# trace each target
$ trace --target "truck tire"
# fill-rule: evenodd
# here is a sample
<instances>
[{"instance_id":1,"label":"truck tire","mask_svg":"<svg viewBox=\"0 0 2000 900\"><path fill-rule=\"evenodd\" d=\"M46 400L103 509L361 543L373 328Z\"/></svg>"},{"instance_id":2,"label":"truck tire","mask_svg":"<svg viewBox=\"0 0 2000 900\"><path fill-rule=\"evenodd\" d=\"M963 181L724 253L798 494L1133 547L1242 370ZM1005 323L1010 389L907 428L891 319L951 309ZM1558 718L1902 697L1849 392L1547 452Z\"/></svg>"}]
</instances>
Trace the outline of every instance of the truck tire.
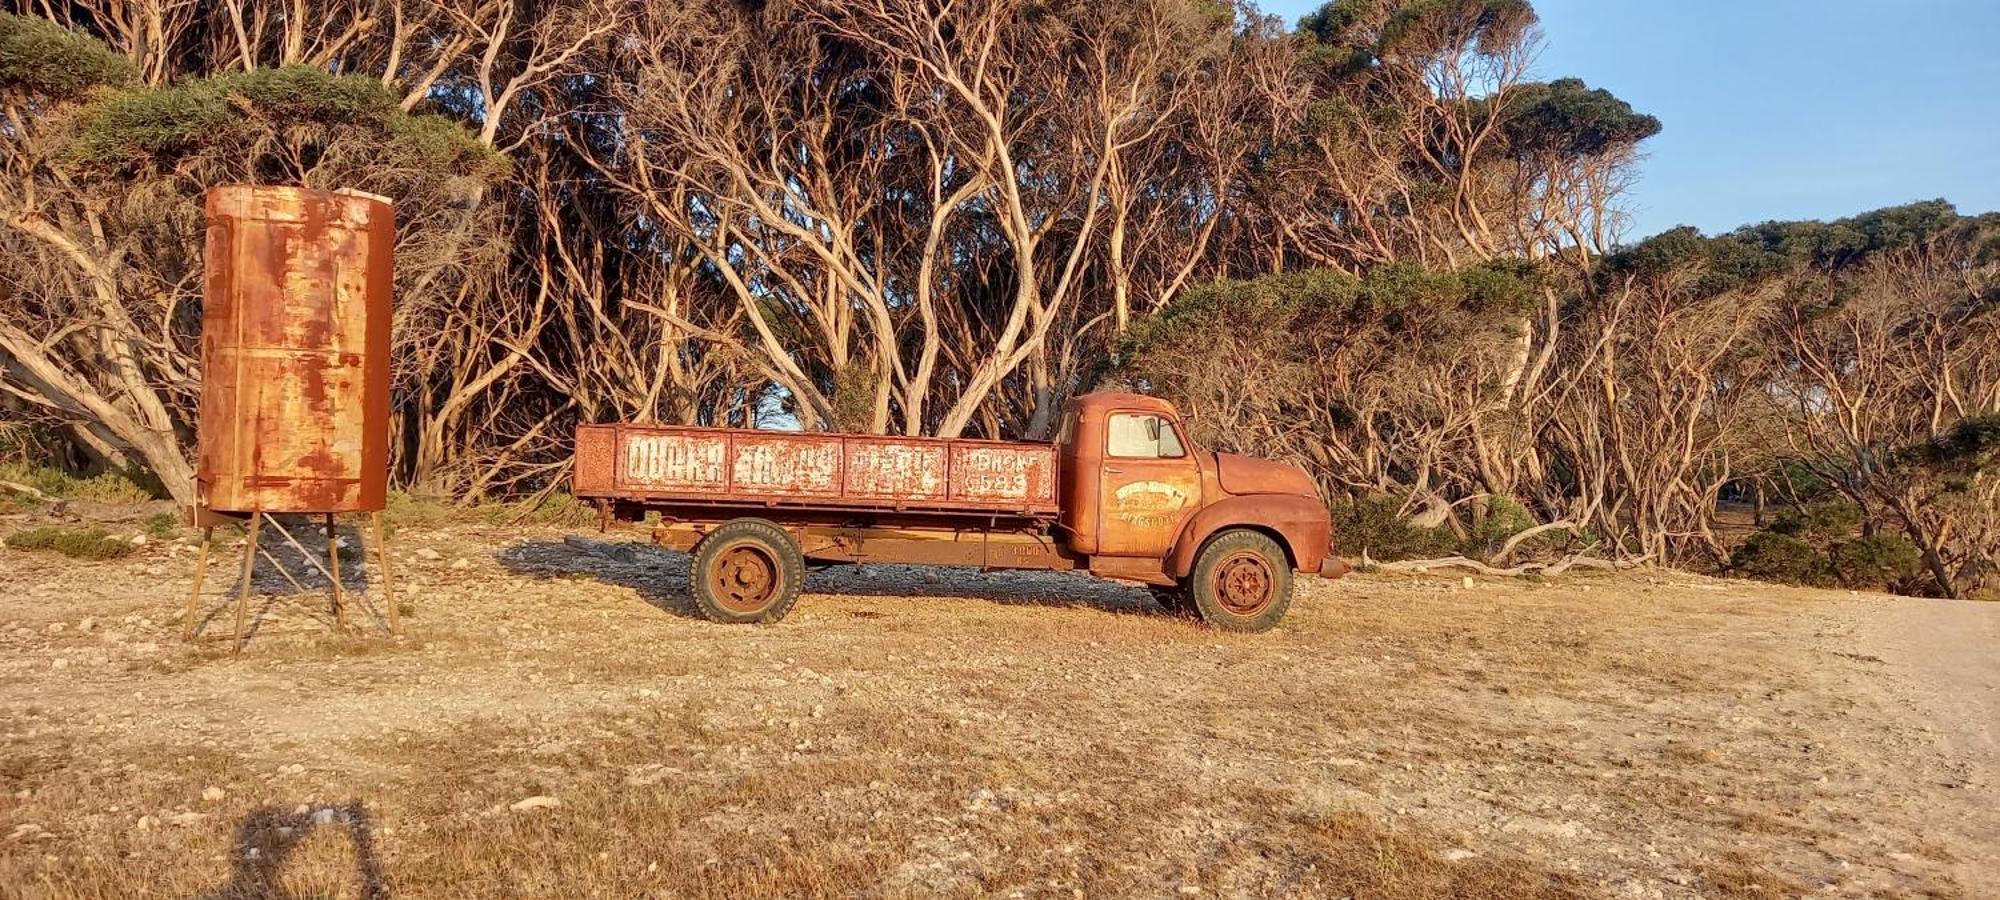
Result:
<instances>
[{"instance_id":1,"label":"truck tire","mask_svg":"<svg viewBox=\"0 0 2000 900\"><path fill-rule=\"evenodd\" d=\"M691 594L698 609L710 621L735 624L776 622L784 618L796 601L803 584L805 567L798 545L789 533L766 519L745 518L728 521L705 536L693 550L690 571Z\"/></svg>"},{"instance_id":2,"label":"truck tire","mask_svg":"<svg viewBox=\"0 0 2000 900\"><path fill-rule=\"evenodd\" d=\"M1293 574L1284 550L1273 539L1257 531L1241 529L1224 532L1212 538L1201 550L1186 585L1197 615L1210 626L1227 631L1251 633L1265 632L1275 628L1287 611L1293 593Z\"/></svg>"}]
</instances>

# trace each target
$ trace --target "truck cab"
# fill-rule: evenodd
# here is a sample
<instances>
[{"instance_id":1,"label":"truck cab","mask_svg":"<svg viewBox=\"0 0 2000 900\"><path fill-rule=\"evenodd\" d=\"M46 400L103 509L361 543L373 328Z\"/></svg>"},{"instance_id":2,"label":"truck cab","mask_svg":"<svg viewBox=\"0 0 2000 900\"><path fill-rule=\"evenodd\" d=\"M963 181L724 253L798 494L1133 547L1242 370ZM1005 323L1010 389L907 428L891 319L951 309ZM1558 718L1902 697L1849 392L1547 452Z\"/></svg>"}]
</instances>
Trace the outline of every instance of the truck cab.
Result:
<instances>
[{"instance_id":1,"label":"truck cab","mask_svg":"<svg viewBox=\"0 0 2000 900\"><path fill-rule=\"evenodd\" d=\"M1283 614L1293 571L1339 578L1348 566L1330 551L1331 528L1328 512L1311 477L1298 466L1204 450L1196 445L1176 408L1160 398L1128 393L1094 393L1075 398L1064 413L1056 439L1060 515L1056 526L1071 551L1088 557L1091 573L1150 584L1164 606L1218 623L1259 630Z\"/></svg>"}]
</instances>

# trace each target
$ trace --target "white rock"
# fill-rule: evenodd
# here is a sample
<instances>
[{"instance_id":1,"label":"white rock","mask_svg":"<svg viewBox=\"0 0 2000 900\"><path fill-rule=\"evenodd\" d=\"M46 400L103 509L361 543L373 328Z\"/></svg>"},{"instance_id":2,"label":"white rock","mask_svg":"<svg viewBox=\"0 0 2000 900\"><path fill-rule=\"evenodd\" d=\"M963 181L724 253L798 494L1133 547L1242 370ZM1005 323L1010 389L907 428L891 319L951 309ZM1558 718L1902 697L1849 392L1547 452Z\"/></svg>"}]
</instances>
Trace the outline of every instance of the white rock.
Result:
<instances>
[{"instance_id":1,"label":"white rock","mask_svg":"<svg viewBox=\"0 0 2000 900\"><path fill-rule=\"evenodd\" d=\"M463 557L454 559L449 565L449 568L455 570L463 570L471 568L471 562Z\"/></svg>"},{"instance_id":2,"label":"white rock","mask_svg":"<svg viewBox=\"0 0 2000 900\"><path fill-rule=\"evenodd\" d=\"M510 805L509 809L515 812L528 812L543 809L560 807L562 803L558 798L546 795L537 795L520 800Z\"/></svg>"},{"instance_id":3,"label":"white rock","mask_svg":"<svg viewBox=\"0 0 2000 900\"><path fill-rule=\"evenodd\" d=\"M1455 847L1446 850L1439 855L1447 863L1455 863L1478 857L1478 853L1468 849Z\"/></svg>"},{"instance_id":4,"label":"white rock","mask_svg":"<svg viewBox=\"0 0 2000 900\"><path fill-rule=\"evenodd\" d=\"M213 786L209 786L203 790L201 796L204 801L211 802L219 801L223 799L227 796L227 792L220 788Z\"/></svg>"},{"instance_id":5,"label":"white rock","mask_svg":"<svg viewBox=\"0 0 2000 900\"><path fill-rule=\"evenodd\" d=\"M442 554L434 549L428 548L420 548L412 554L415 558L431 561L434 561L442 558Z\"/></svg>"}]
</instances>

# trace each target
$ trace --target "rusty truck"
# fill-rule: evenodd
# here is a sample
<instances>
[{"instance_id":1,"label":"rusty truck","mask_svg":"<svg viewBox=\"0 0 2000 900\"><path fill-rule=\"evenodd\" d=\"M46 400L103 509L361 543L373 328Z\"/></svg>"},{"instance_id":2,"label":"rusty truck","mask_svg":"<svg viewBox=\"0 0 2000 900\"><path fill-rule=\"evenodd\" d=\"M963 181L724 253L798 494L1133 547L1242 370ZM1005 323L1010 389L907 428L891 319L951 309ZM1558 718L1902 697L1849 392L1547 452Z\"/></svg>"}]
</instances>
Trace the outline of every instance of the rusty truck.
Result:
<instances>
[{"instance_id":1,"label":"rusty truck","mask_svg":"<svg viewBox=\"0 0 2000 900\"><path fill-rule=\"evenodd\" d=\"M808 565L884 563L976 567L983 570L1067 570L1147 585L1164 608L1226 630L1258 633L1276 627L1290 605L1295 572L1337 579L1349 568L1331 549L1329 512L1309 474L1295 465L1202 450L1192 442L1177 409L1159 398L1128 393L1092 393L1070 401L1051 442L1018 442L626 424L582 425L576 436L573 494L596 504L605 526L654 518L653 542L691 555L690 586L695 607L712 622L774 622L786 616L801 591Z\"/></svg>"}]
</instances>

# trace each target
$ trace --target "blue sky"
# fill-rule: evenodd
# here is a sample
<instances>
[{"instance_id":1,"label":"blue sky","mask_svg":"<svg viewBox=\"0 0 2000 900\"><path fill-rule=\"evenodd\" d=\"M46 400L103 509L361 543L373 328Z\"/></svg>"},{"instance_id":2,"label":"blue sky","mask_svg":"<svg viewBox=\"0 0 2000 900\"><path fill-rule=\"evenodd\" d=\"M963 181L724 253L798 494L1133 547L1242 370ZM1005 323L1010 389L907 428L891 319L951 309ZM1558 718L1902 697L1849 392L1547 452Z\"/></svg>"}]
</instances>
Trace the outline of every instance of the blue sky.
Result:
<instances>
[{"instance_id":1,"label":"blue sky","mask_svg":"<svg viewBox=\"0 0 2000 900\"><path fill-rule=\"evenodd\" d=\"M1712 233L1770 219L1835 218L1902 202L1943 197L1968 213L2000 210L2000 0L1535 0L1545 38L1537 69L1539 78L1574 76L1611 91L1664 121L1665 131L1646 145L1648 156L1631 200L1634 239L1687 223ZM1264 9L1290 22L1319 5L1315 0L1266 0Z\"/></svg>"}]
</instances>

